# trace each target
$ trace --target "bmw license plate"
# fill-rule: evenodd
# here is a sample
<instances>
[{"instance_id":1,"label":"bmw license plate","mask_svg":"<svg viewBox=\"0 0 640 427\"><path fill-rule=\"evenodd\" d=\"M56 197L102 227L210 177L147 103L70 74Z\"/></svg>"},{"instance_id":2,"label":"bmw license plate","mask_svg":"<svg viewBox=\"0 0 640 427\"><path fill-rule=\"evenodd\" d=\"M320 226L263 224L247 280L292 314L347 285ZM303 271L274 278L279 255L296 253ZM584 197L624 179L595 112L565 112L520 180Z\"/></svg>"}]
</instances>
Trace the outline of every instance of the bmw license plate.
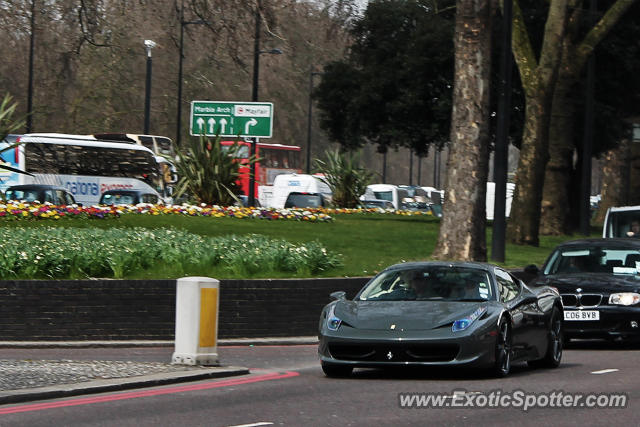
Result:
<instances>
[{"instance_id":1,"label":"bmw license plate","mask_svg":"<svg viewBox=\"0 0 640 427\"><path fill-rule=\"evenodd\" d=\"M564 321L595 321L599 320L599 311L595 310L575 310L571 311L564 311Z\"/></svg>"}]
</instances>

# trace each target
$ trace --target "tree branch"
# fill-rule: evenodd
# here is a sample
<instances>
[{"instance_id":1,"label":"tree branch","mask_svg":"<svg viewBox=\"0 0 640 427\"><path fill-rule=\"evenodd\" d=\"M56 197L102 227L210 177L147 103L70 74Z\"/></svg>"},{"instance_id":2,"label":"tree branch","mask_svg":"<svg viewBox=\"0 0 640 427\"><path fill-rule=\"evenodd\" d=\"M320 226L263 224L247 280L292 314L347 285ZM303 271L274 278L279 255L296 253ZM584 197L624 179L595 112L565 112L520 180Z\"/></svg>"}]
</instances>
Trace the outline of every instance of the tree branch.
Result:
<instances>
[{"instance_id":1,"label":"tree branch","mask_svg":"<svg viewBox=\"0 0 640 427\"><path fill-rule=\"evenodd\" d=\"M530 93L536 87L536 72L538 65L523 18L521 9L518 0L513 0L513 15L512 38L512 51L518 68L525 93ZM500 1L501 10L503 10L504 5L503 1Z\"/></svg>"},{"instance_id":2,"label":"tree branch","mask_svg":"<svg viewBox=\"0 0 640 427\"><path fill-rule=\"evenodd\" d=\"M586 61L595 48L606 36L617 23L627 10L633 5L636 0L617 0L614 5L610 7L607 11L592 29L588 33L583 40L578 46L576 50L576 64L578 70L582 69Z\"/></svg>"}]
</instances>

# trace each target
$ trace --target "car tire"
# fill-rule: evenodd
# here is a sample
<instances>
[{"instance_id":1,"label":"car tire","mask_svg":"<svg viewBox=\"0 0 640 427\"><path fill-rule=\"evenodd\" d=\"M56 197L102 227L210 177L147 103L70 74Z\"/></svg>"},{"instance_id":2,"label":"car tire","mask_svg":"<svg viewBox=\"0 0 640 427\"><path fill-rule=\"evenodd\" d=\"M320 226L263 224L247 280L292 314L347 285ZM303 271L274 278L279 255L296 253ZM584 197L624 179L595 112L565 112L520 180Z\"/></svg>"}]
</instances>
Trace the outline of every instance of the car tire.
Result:
<instances>
[{"instance_id":1,"label":"car tire","mask_svg":"<svg viewBox=\"0 0 640 427\"><path fill-rule=\"evenodd\" d=\"M349 377L353 371L353 367L348 365L344 365L334 364L326 362L321 362L321 366L324 373L327 377L334 378L342 378Z\"/></svg>"},{"instance_id":2,"label":"car tire","mask_svg":"<svg viewBox=\"0 0 640 427\"><path fill-rule=\"evenodd\" d=\"M528 361L528 365L535 368L556 368L560 365L562 357L564 338L562 327L562 318L560 310L554 306L551 316L551 319L549 323L547 351L543 358L536 360Z\"/></svg>"},{"instance_id":3,"label":"car tire","mask_svg":"<svg viewBox=\"0 0 640 427\"><path fill-rule=\"evenodd\" d=\"M503 317L498 324L495 349L495 360L491 370L492 375L499 378L505 377L510 373L512 353L512 337L510 324L507 318Z\"/></svg>"}]
</instances>

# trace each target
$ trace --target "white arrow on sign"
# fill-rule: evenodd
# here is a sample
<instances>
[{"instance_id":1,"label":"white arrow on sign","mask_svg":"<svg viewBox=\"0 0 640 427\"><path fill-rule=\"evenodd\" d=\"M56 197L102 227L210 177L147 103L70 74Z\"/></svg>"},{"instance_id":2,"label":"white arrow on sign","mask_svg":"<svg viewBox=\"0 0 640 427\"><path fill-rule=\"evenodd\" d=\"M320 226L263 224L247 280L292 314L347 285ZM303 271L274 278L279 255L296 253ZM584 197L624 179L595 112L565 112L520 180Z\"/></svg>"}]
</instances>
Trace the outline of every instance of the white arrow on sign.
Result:
<instances>
[{"instance_id":1,"label":"white arrow on sign","mask_svg":"<svg viewBox=\"0 0 640 427\"><path fill-rule=\"evenodd\" d=\"M216 122L214 118L209 118L207 122L209 126L209 134L214 134L215 132L215 128L214 130L215 124Z\"/></svg>"},{"instance_id":2,"label":"white arrow on sign","mask_svg":"<svg viewBox=\"0 0 640 427\"><path fill-rule=\"evenodd\" d=\"M245 132L243 133L247 134L249 133L249 129L251 126L255 126L258 123L256 119L255 118L251 118L245 125Z\"/></svg>"},{"instance_id":3,"label":"white arrow on sign","mask_svg":"<svg viewBox=\"0 0 640 427\"><path fill-rule=\"evenodd\" d=\"M225 134L226 132L226 128L227 120L223 118L221 119L220 120L220 125L221 127L220 134Z\"/></svg>"},{"instance_id":4,"label":"white arrow on sign","mask_svg":"<svg viewBox=\"0 0 640 427\"><path fill-rule=\"evenodd\" d=\"M204 119L201 117L197 119L197 124L199 128L199 133L202 133L203 127L205 123Z\"/></svg>"}]
</instances>

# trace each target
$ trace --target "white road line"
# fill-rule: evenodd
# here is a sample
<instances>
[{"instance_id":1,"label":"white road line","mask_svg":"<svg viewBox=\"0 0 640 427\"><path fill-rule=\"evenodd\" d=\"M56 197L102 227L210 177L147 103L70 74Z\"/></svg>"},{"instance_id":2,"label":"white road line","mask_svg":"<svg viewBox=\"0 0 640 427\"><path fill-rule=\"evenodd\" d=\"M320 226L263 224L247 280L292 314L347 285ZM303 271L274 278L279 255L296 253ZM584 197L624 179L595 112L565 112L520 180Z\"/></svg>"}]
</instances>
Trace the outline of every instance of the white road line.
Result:
<instances>
[{"instance_id":1,"label":"white road line","mask_svg":"<svg viewBox=\"0 0 640 427\"><path fill-rule=\"evenodd\" d=\"M228 427L252 427L263 426L272 425L275 423L271 422L255 422L257 423L246 424L231 426Z\"/></svg>"},{"instance_id":2,"label":"white road line","mask_svg":"<svg viewBox=\"0 0 640 427\"><path fill-rule=\"evenodd\" d=\"M593 371L592 370L591 374L595 374L597 375L601 374L605 374L619 371L619 369L603 369L605 370Z\"/></svg>"}]
</instances>

